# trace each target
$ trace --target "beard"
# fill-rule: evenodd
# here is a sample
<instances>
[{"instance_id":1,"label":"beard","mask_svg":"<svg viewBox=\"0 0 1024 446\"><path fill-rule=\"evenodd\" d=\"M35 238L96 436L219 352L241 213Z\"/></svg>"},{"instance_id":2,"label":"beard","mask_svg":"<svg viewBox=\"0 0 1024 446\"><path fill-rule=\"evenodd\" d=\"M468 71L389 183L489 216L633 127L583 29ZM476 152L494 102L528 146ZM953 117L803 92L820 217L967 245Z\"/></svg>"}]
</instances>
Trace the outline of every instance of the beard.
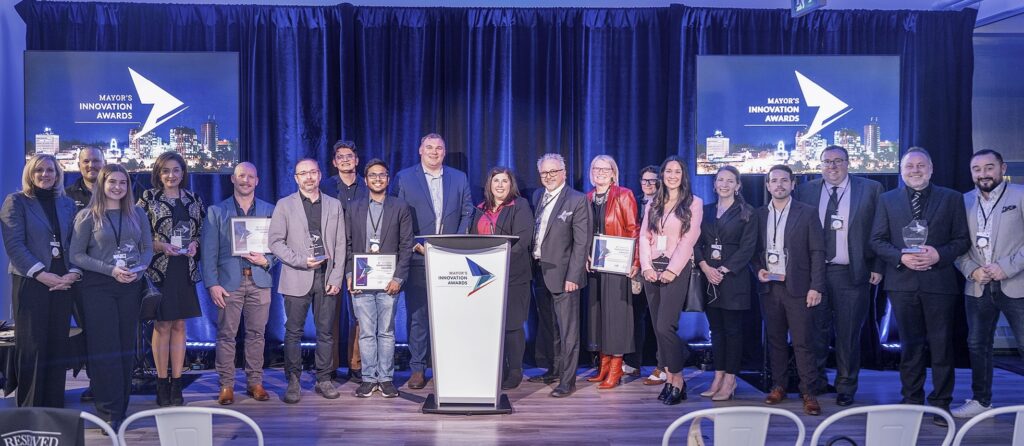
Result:
<instances>
[{"instance_id":1,"label":"beard","mask_svg":"<svg viewBox=\"0 0 1024 446\"><path fill-rule=\"evenodd\" d=\"M1001 184L1002 180L1001 178L981 178L974 183L980 191L987 193L991 192ZM983 186L982 183L988 181L990 185L988 186Z\"/></svg>"}]
</instances>

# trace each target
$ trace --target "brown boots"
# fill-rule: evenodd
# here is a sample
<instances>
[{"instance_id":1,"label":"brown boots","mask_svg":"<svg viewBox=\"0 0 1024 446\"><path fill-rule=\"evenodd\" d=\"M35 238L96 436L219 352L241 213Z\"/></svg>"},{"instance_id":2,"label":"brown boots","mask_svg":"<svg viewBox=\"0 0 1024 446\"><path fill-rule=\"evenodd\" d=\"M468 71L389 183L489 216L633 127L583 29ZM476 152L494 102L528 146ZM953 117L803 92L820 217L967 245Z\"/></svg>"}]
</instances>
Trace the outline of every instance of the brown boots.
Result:
<instances>
[{"instance_id":1,"label":"brown boots","mask_svg":"<svg viewBox=\"0 0 1024 446\"><path fill-rule=\"evenodd\" d=\"M609 372L610 363L612 359L612 355L606 355L600 352L600 364L599 368L598 375L587 379L588 382L601 382L605 380L608 376Z\"/></svg>"},{"instance_id":2,"label":"brown boots","mask_svg":"<svg viewBox=\"0 0 1024 446\"><path fill-rule=\"evenodd\" d=\"M605 379L598 387L598 389L611 389L618 386L620 384L623 374L622 366L623 364L623 356L613 356L610 360L609 370Z\"/></svg>"}]
</instances>

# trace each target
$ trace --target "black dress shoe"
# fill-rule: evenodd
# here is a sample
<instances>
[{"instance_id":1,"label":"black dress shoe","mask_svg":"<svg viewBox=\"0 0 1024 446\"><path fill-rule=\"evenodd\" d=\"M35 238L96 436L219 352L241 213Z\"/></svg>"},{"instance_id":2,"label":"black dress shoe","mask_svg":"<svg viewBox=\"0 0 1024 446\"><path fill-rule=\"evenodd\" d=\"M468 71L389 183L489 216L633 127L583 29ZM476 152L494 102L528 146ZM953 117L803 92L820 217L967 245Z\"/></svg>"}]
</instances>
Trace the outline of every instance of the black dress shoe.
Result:
<instances>
[{"instance_id":1,"label":"black dress shoe","mask_svg":"<svg viewBox=\"0 0 1024 446\"><path fill-rule=\"evenodd\" d=\"M948 423L946 419L943 417L939 415L934 415L932 420L934 425L945 428L948 427Z\"/></svg>"},{"instance_id":2,"label":"black dress shoe","mask_svg":"<svg viewBox=\"0 0 1024 446\"><path fill-rule=\"evenodd\" d=\"M668 396L663 400L663 404L668 405L675 405L680 403L687 398L685 384L683 388L678 388L670 385L671 390Z\"/></svg>"},{"instance_id":3,"label":"black dress shoe","mask_svg":"<svg viewBox=\"0 0 1024 446\"><path fill-rule=\"evenodd\" d=\"M854 403L854 399L852 394L838 393L836 400L836 404L839 406L844 407L852 405Z\"/></svg>"},{"instance_id":4,"label":"black dress shoe","mask_svg":"<svg viewBox=\"0 0 1024 446\"><path fill-rule=\"evenodd\" d=\"M523 377L521 369L517 371L510 371L504 378L501 385L502 390L509 390L517 388L521 383Z\"/></svg>"},{"instance_id":5,"label":"black dress shoe","mask_svg":"<svg viewBox=\"0 0 1024 446\"><path fill-rule=\"evenodd\" d=\"M351 369L350 367L348 374L348 381L357 384L361 384L363 381L362 376L361 369Z\"/></svg>"},{"instance_id":6,"label":"black dress shoe","mask_svg":"<svg viewBox=\"0 0 1024 446\"><path fill-rule=\"evenodd\" d=\"M568 397L574 393L576 389L574 385L572 386L559 386L554 389L550 394L551 397L560 398Z\"/></svg>"},{"instance_id":7,"label":"black dress shoe","mask_svg":"<svg viewBox=\"0 0 1024 446\"><path fill-rule=\"evenodd\" d=\"M528 382L549 384L559 382L559 376L555 373L554 373L553 369L549 369L548 371L541 375L528 378Z\"/></svg>"},{"instance_id":8,"label":"black dress shoe","mask_svg":"<svg viewBox=\"0 0 1024 446\"><path fill-rule=\"evenodd\" d=\"M660 393L657 399L660 401L664 401L671 393L672 389L672 385L668 383L665 383L663 389Z\"/></svg>"}]
</instances>

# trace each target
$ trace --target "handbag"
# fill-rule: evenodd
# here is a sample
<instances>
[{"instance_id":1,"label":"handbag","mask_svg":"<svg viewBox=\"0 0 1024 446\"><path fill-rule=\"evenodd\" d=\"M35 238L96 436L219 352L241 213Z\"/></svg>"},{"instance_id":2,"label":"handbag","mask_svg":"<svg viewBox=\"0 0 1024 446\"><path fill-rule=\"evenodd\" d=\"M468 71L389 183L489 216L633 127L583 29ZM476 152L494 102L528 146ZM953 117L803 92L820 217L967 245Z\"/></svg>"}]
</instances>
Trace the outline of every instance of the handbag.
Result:
<instances>
[{"instance_id":1,"label":"handbag","mask_svg":"<svg viewBox=\"0 0 1024 446\"><path fill-rule=\"evenodd\" d=\"M705 281L702 272L696 266L692 258L690 264L690 278L684 303L683 312L704 312L704 295Z\"/></svg>"},{"instance_id":2,"label":"handbag","mask_svg":"<svg viewBox=\"0 0 1024 446\"><path fill-rule=\"evenodd\" d=\"M141 321L148 321L157 319L159 311L163 298L162 293L150 282L148 278L143 278L144 286L143 286L139 317Z\"/></svg>"}]
</instances>

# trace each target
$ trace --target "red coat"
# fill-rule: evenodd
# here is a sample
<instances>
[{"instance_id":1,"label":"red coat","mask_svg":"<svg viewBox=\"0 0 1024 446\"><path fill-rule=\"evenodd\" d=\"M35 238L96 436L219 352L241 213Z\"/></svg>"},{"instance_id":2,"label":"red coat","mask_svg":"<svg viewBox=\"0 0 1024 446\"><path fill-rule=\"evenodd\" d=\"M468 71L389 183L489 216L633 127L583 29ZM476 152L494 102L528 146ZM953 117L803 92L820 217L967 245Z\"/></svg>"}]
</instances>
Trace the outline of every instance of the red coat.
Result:
<instances>
[{"instance_id":1,"label":"red coat","mask_svg":"<svg viewBox=\"0 0 1024 446\"><path fill-rule=\"evenodd\" d=\"M637 218L637 204L631 190L615 185L610 185L608 192L607 201L605 205L604 226L604 234L612 236L633 238L635 240L639 237L640 227ZM635 245L634 250L634 267L639 268L639 251ZM591 190L587 195L588 201L593 202L595 190ZM600 217L595 215L595 219Z\"/></svg>"}]
</instances>

